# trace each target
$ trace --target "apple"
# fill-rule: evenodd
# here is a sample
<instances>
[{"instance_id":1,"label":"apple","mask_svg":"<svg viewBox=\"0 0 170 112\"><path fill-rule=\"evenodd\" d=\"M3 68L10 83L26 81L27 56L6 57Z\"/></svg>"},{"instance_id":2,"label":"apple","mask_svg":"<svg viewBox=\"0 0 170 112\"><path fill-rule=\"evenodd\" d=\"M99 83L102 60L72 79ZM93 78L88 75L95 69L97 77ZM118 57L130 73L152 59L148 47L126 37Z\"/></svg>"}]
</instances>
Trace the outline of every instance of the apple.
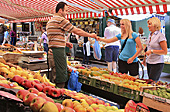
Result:
<instances>
[{"instance_id":1,"label":"apple","mask_svg":"<svg viewBox=\"0 0 170 112\"><path fill-rule=\"evenodd\" d=\"M23 99L25 105L30 105L30 104L33 99L33 97L34 99L37 95L33 93L28 93Z\"/></svg>"},{"instance_id":2,"label":"apple","mask_svg":"<svg viewBox=\"0 0 170 112\"><path fill-rule=\"evenodd\" d=\"M47 97L45 93L41 92L38 92L38 96L43 97L43 98Z\"/></svg>"},{"instance_id":3,"label":"apple","mask_svg":"<svg viewBox=\"0 0 170 112\"><path fill-rule=\"evenodd\" d=\"M30 107L33 111L34 112L39 112L39 111L42 106L46 101L44 98L38 96L36 97L31 101L30 106Z\"/></svg>"},{"instance_id":4,"label":"apple","mask_svg":"<svg viewBox=\"0 0 170 112\"><path fill-rule=\"evenodd\" d=\"M118 107L116 106L111 106L114 111L118 110Z\"/></svg>"},{"instance_id":5,"label":"apple","mask_svg":"<svg viewBox=\"0 0 170 112\"><path fill-rule=\"evenodd\" d=\"M38 83L36 84L41 84L39 80L35 79L34 78L34 82Z\"/></svg>"},{"instance_id":6,"label":"apple","mask_svg":"<svg viewBox=\"0 0 170 112\"><path fill-rule=\"evenodd\" d=\"M28 88L32 88L33 87L32 82L26 79L22 82L22 85Z\"/></svg>"},{"instance_id":7,"label":"apple","mask_svg":"<svg viewBox=\"0 0 170 112\"><path fill-rule=\"evenodd\" d=\"M93 104L93 100L92 100L88 98L87 97L86 101L89 105Z\"/></svg>"},{"instance_id":8,"label":"apple","mask_svg":"<svg viewBox=\"0 0 170 112\"><path fill-rule=\"evenodd\" d=\"M91 106L95 111L100 108L99 107L97 104L96 104L92 104Z\"/></svg>"},{"instance_id":9,"label":"apple","mask_svg":"<svg viewBox=\"0 0 170 112\"><path fill-rule=\"evenodd\" d=\"M62 104L64 107L68 107L73 108L73 103L71 99L65 99L62 103Z\"/></svg>"},{"instance_id":10,"label":"apple","mask_svg":"<svg viewBox=\"0 0 170 112\"><path fill-rule=\"evenodd\" d=\"M57 107L59 112L65 107L63 105L59 103L55 103L55 104Z\"/></svg>"},{"instance_id":11,"label":"apple","mask_svg":"<svg viewBox=\"0 0 170 112\"><path fill-rule=\"evenodd\" d=\"M0 83L0 86L2 86L6 88L10 88L10 86L8 84Z\"/></svg>"},{"instance_id":12,"label":"apple","mask_svg":"<svg viewBox=\"0 0 170 112\"><path fill-rule=\"evenodd\" d=\"M35 88L29 88L28 91L32 93L38 94L40 92Z\"/></svg>"},{"instance_id":13,"label":"apple","mask_svg":"<svg viewBox=\"0 0 170 112\"><path fill-rule=\"evenodd\" d=\"M102 100L97 100L97 104L103 104L104 106L105 102Z\"/></svg>"},{"instance_id":14,"label":"apple","mask_svg":"<svg viewBox=\"0 0 170 112\"><path fill-rule=\"evenodd\" d=\"M47 100L45 101L53 102L54 104L54 100L53 99L49 97L47 97L43 98Z\"/></svg>"},{"instance_id":15,"label":"apple","mask_svg":"<svg viewBox=\"0 0 170 112\"><path fill-rule=\"evenodd\" d=\"M34 87L35 88L39 91L41 91L39 92L43 91L43 86L40 84L35 84Z\"/></svg>"},{"instance_id":16,"label":"apple","mask_svg":"<svg viewBox=\"0 0 170 112\"><path fill-rule=\"evenodd\" d=\"M50 95L51 91L51 88L53 87L49 86L45 86L43 90L44 93Z\"/></svg>"},{"instance_id":17,"label":"apple","mask_svg":"<svg viewBox=\"0 0 170 112\"><path fill-rule=\"evenodd\" d=\"M19 90L16 94L17 97L23 100L24 97L29 93L31 93L27 90Z\"/></svg>"},{"instance_id":18,"label":"apple","mask_svg":"<svg viewBox=\"0 0 170 112\"><path fill-rule=\"evenodd\" d=\"M59 97L61 94L60 89L55 88L51 88L50 95L54 97Z\"/></svg>"},{"instance_id":19,"label":"apple","mask_svg":"<svg viewBox=\"0 0 170 112\"><path fill-rule=\"evenodd\" d=\"M82 105L78 105L74 107L74 110L77 112L86 112L86 110Z\"/></svg>"},{"instance_id":20,"label":"apple","mask_svg":"<svg viewBox=\"0 0 170 112\"><path fill-rule=\"evenodd\" d=\"M108 110L112 110L114 109L110 106L106 106L106 109Z\"/></svg>"},{"instance_id":21,"label":"apple","mask_svg":"<svg viewBox=\"0 0 170 112\"><path fill-rule=\"evenodd\" d=\"M86 110L86 112L95 112L95 110L91 107L87 107Z\"/></svg>"},{"instance_id":22,"label":"apple","mask_svg":"<svg viewBox=\"0 0 170 112\"><path fill-rule=\"evenodd\" d=\"M47 82L43 82L43 83L45 86L49 86L51 85Z\"/></svg>"},{"instance_id":23,"label":"apple","mask_svg":"<svg viewBox=\"0 0 170 112\"><path fill-rule=\"evenodd\" d=\"M111 106L110 103L106 103L103 105L107 106Z\"/></svg>"},{"instance_id":24,"label":"apple","mask_svg":"<svg viewBox=\"0 0 170 112\"><path fill-rule=\"evenodd\" d=\"M68 107L64 107L60 112L75 112L75 110L71 109L73 108Z\"/></svg>"},{"instance_id":25,"label":"apple","mask_svg":"<svg viewBox=\"0 0 170 112\"><path fill-rule=\"evenodd\" d=\"M103 111L103 112L107 112L107 109L104 107L100 107L99 105L99 109Z\"/></svg>"},{"instance_id":26,"label":"apple","mask_svg":"<svg viewBox=\"0 0 170 112\"><path fill-rule=\"evenodd\" d=\"M11 79L14 81L19 83L20 85L22 81L23 80L25 79L17 75L16 75Z\"/></svg>"},{"instance_id":27,"label":"apple","mask_svg":"<svg viewBox=\"0 0 170 112\"><path fill-rule=\"evenodd\" d=\"M56 103L48 102L49 101L45 102L40 110L40 112L59 112L57 106L54 104Z\"/></svg>"}]
</instances>

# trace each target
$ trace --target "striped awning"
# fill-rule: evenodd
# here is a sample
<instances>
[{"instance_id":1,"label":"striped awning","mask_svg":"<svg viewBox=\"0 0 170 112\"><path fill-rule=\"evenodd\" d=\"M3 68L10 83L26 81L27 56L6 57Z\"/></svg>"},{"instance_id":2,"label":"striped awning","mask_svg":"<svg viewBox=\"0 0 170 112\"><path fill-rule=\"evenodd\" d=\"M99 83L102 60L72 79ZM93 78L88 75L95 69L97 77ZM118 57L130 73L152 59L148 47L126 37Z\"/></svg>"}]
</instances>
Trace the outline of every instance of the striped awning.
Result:
<instances>
[{"instance_id":1,"label":"striped awning","mask_svg":"<svg viewBox=\"0 0 170 112\"><path fill-rule=\"evenodd\" d=\"M168 12L166 11L170 11L169 7L170 3L170 0L0 0L0 17L6 18L7 19L11 22L17 22L38 21L46 21L50 19L55 12L55 8L58 2L63 1L65 1L68 5L68 12L67 19L84 18L98 17L102 17L105 16L105 11L108 11L109 16L116 15L123 15L138 14L155 13L162 14Z\"/></svg>"}]
</instances>

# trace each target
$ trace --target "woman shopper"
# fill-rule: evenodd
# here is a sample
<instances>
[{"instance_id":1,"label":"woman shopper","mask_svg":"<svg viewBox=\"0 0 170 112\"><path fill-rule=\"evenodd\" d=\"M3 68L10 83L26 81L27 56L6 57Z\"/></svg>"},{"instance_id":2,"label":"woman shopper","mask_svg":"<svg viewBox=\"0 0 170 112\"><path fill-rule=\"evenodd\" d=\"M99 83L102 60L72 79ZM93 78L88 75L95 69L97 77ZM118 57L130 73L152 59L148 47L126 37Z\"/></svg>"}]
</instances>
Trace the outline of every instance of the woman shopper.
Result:
<instances>
[{"instance_id":1,"label":"woman shopper","mask_svg":"<svg viewBox=\"0 0 170 112\"><path fill-rule=\"evenodd\" d=\"M165 37L160 31L161 27L161 23L159 19L155 17L151 18L150 18L147 22L149 30L151 33L149 35L147 42L147 50L145 54L147 55L144 57L143 64L146 65L147 65L147 70L149 78L150 79L155 80L153 81L158 81L159 79L164 66L164 62L163 55L166 55L167 53L167 44L166 40L167 41Z\"/></svg>"},{"instance_id":2,"label":"woman shopper","mask_svg":"<svg viewBox=\"0 0 170 112\"><path fill-rule=\"evenodd\" d=\"M139 73L139 66L137 57L140 52L142 51L142 47L139 36L138 37L137 33L133 32L132 27L130 20L126 19L121 19L123 20L120 20L121 33L112 38L108 39L98 37L97 40L99 40L108 43L114 42L118 40L122 41L121 42L121 52L119 56L118 63L118 69L120 73L126 73L127 75L128 71L130 75L136 77L138 77ZM138 48L136 51L136 44Z\"/></svg>"}]
</instances>

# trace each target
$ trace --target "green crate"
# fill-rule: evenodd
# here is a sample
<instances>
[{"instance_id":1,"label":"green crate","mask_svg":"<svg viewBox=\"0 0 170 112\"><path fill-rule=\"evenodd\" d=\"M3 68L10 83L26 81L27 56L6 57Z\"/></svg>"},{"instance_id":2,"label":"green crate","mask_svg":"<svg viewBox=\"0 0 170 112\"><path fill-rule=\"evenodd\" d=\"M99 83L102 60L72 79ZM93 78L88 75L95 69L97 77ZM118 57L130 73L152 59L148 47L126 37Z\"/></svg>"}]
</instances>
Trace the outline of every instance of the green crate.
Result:
<instances>
[{"instance_id":1,"label":"green crate","mask_svg":"<svg viewBox=\"0 0 170 112\"><path fill-rule=\"evenodd\" d=\"M115 85L114 89L113 93L114 91L114 95L115 94L131 99L137 101L141 101L140 91L129 89L131 88L127 88L122 86Z\"/></svg>"},{"instance_id":2,"label":"green crate","mask_svg":"<svg viewBox=\"0 0 170 112\"><path fill-rule=\"evenodd\" d=\"M92 85L93 87L101 89L109 92L113 92L115 84L109 83L111 82L103 81L98 79L94 79L93 77L92 81Z\"/></svg>"},{"instance_id":3,"label":"green crate","mask_svg":"<svg viewBox=\"0 0 170 112\"><path fill-rule=\"evenodd\" d=\"M92 82L90 77L83 75L79 75L78 81L83 84L90 85L91 85L91 81Z\"/></svg>"}]
</instances>

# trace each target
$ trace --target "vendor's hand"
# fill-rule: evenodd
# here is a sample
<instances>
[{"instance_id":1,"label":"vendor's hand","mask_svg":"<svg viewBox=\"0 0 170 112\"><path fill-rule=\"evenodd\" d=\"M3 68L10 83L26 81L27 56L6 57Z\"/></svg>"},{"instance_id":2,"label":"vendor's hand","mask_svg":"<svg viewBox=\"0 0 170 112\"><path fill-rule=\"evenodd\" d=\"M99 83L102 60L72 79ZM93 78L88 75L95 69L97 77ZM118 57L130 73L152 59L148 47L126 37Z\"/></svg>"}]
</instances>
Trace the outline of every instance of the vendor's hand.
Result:
<instances>
[{"instance_id":1,"label":"vendor's hand","mask_svg":"<svg viewBox=\"0 0 170 112\"><path fill-rule=\"evenodd\" d=\"M151 50L149 50L145 52L145 55L149 56L151 54Z\"/></svg>"},{"instance_id":2,"label":"vendor's hand","mask_svg":"<svg viewBox=\"0 0 170 112\"><path fill-rule=\"evenodd\" d=\"M132 63L134 59L133 58L129 58L127 61L128 64L131 64Z\"/></svg>"},{"instance_id":3,"label":"vendor's hand","mask_svg":"<svg viewBox=\"0 0 170 112\"><path fill-rule=\"evenodd\" d=\"M96 40L97 36L95 33L92 33L91 36L91 38L95 38Z\"/></svg>"},{"instance_id":4,"label":"vendor's hand","mask_svg":"<svg viewBox=\"0 0 170 112\"><path fill-rule=\"evenodd\" d=\"M53 53L52 49L49 49L48 52L48 54L53 55Z\"/></svg>"},{"instance_id":5,"label":"vendor's hand","mask_svg":"<svg viewBox=\"0 0 170 112\"><path fill-rule=\"evenodd\" d=\"M101 39L98 35L96 39L97 41L101 41Z\"/></svg>"},{"instance_id":6,"label":"vendor's hand","mask_svg":"<svg viewBox=\"0 0 170 112\"><path fill-rule=\"evenodd\" d=\"M66 42L66 46L70 48L71 50L73 48L73 44L69 42Z\"/></svg>"}]
</instances>

